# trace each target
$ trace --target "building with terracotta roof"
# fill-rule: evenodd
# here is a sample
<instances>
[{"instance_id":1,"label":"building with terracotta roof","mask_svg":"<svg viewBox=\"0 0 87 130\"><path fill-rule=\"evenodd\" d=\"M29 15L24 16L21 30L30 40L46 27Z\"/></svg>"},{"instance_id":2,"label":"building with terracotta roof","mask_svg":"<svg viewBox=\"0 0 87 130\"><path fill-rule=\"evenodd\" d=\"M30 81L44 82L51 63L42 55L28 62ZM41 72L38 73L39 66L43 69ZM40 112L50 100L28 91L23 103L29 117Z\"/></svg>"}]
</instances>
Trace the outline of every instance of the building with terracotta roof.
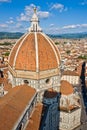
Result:
<instances>
[{"instance_id":1,"label":"building with terracotta roof","mask_svg":"<svg viewBox=\"0 0 87 130\"><path fill-rule=\"evenodd\" d=\"M36 99L40 102L40 101L44 104L45 104L47 116L43 117L44 118L40 119L44 121L40 123L43 125L39 126L42 129L40 130L49 128L47 129L53 130L55 127L57 130L58 120L58 116L57 112L58 106L58 96L60 81L60 54L58 49L55 45L53 41L45 34L42 31L42 30L39 25L39 21L36 13L36 9L34 9L34 13L31 20L31 25L28 32L21 37L14 46L10 54L8 64L8 69L9 69L8 73L8 77L9 83L11 83L13 88L20 85L27 84L27 85L32 87L33 88L37 91L37 95ZM53 110L54 110L54 119L52 118L51 118L49 123L46 122L49 121L50 115L52 114ZM55 119L55 124L54 122L53 124L54 120ZM57 109L53 109L54 107Z\"/></svg>"},{"instance_id":2,"label":"building with terracotta roof","mask_svg":"<svg viewBox=\"0 0 87 130\"><path fill-rule=\"evenodd\" d=\"M32 88L27 86L28 85L20 85L22 86L17 86L11 89L8 94L7 94L2 98L0 98L0 120L1 124L0 126L0 130L20 130L20 127L22 127L22 129L30 116L30 114L32 110L32 109L36 102L36 98L35 98L37 94L36 95L36 90Z\"/></svg>"},{"instance_id":3,"label":"building with terracotta roof","mask_svg":"<svg viewBox=\"0 0 87 130\"><path fill-rule=\"evenodd\" d=\"M8 75L9 82L11 83L13 87L26 83L34 88L38 91L40 91L40 89L42 94L42 90L49 88L53 87L52 86L57 90L59 89L58 85L60 81L59 82L60 76L60 54L58 49L53 42L47 35L43 33L41 28L39 26L39 21L37 17L36 11L34 11L34 15L32 16L31 23L31 27L30 27L28 32L21 37L14 46L11 52L9 57L8 68L9 68ZM49 82L46 81L50 80L49 81Z\"/></svg>"},{"instance_id":4,"label":"building with terracotta roof","mask_svg":"<svg viewBox=\"0 0 87 130\"><path fill-rule=\"evenodd\" d=\"M68 81L64 80L61 81L60 92L60 102L59 109L60 117L59 128L62 130L72 130L76 127L80 125L81 111L80 98L79 94L75 91L73 87Z\"/></svg>"},{"instance_id":5,"label":"building with terracotta roof","mask_svg":"<svg viewBox=\"0 0 87 130\"><path fill-rule=\"evenodd\" d=\"M73 129L79 125L80 123L80 111L81 109L78 100L74 100L74 96L76 99L76 95L74 94L74 90L71 84L66 81L63 81L61 87L60 86L61 75L60 68L61 62L60 53L58 49L55 45L53 41L45 34L42 31L42 30L39 25L39 20L36 13L36 8L34 8L34 13L31 20L31 25L28 32L21 37L16 43L11 51L9 58L8 65L8 81L6 80L7 78L7 72L3 72L5 73L4 78L5 79L4 83L4 87L7 91L8 87L9 89L8 93L5 96L0 99L0 130L25 130L23 129L30 130L59 130L57 129L65 130L69 130ZM72 118L74 121L74 118L78 118L76 126L73 122L71 124ZM65 120L67 120L66 119L71 121L70 122L67 127ZM61 118L64 118L63 121L61 121ZM10 90L10 84L12 88ZM70 120L70 115L72 117ZM67 106L67 102L69 102L68 104ZM63 113L63 109L64 111L65 113ZM67 112L67 116L66 118L66 114ZM73 127L70 125L74 125Z\"/></svg>"}]
</instances>

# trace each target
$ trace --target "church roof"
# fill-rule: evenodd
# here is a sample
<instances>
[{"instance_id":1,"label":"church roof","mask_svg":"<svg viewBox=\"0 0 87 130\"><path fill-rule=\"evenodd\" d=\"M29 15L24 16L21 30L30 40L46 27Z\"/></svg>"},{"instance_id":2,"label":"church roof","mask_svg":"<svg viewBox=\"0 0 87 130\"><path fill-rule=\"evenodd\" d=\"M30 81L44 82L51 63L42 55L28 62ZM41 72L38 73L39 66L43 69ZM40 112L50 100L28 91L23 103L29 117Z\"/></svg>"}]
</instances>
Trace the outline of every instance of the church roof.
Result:
<instances>
[{"instance_id":1,"label":"church roof","mask_svg":"<svg viewBox=\"0 0 87 130\"><path fill-rule=\"evenodd\" d=\"M39 103L38 103L34 109L34 111L30 119L29 118L29 122L25 130L39 130L40 128L41 120L44 112L45 106L43 104Z\"/></svg>"},{"instance_id":2,"label":"church roof","mask_svg":"<svg viewBox=\"0 0 87 130\"><path fill-rule=\"evenodd\" d=\"M18 121L20 118L20 117L26 108L29 102L35 94L36 93L35 89L34 89L30 87L25 85L20 85L22 86L18 86L10 90L9 93L2 98L0 98L0 130L12 130L16 123L18 123Z\"/></svg>"}]
</instances>

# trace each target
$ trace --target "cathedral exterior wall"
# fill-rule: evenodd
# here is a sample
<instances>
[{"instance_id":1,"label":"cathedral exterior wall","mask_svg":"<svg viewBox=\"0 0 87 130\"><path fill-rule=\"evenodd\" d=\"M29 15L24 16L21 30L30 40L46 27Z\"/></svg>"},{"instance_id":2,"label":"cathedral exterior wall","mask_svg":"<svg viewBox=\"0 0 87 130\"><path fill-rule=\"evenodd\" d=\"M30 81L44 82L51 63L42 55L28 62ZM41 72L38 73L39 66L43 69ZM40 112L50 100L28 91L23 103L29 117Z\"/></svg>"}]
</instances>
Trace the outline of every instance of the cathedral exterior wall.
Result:
<instances>
[{"instance_id":1,"label":"cathedral exterior wall","mask_svg":"<svg viewBox=\"0 0 87 130\"><path fill-rule=\"evenodd\" d=\"M79 76L75 76L67 75L63 75L61 79L62 80L66 80L72 84L73 85L78 85L80 81L80 80Z\"/></svg>"},{"instance_id":2,"label":"cathedral exterior wall","mask_svg":"<svg viewBox=\"0 0 87 130\"><path fill-rule=\"evenodd\" d=\"M46 78L43 78L38 80L26 78L20 78L22 77L18 78L17 77L15 78L9 71L8 73L8 77L10 84L11 82L13 87L16 86L24 84L25 82L26 81L28 85L32 87L37 89L37 91L40 91L48 88L55 87L56 91L58 89L59 91L59 87L58 87L60 84L60 76L58 76L58 75ZM49 82L48 83L45 81L49 80Z\"/></svg>"},{"instance_id":3,"label":"cathedral exterior wall","mask_svg":"<svg viewBox=\"0 0 87 130\"><path fill-rule=\"evenodd\" d=\"M60 128L62 130L72 130L78 126L80 125L81 109L82 108L78 108L74 110L73 110L70 112L59 111L60 115L59 129Z\"/></svg>"},{"instance_id":4,"label":"cathedral exterior wall","mask_svg":"<svg viewBox=\"0 0 87 130\"><path fill-rule=\"evenodd\" d=\"M37 94L35 94L32 98L31 100L28 104L21 116L20 118L15 125L13 129L14 130L23 130L25 128L26 124L29 119L34 107L35 107L35 106L37 102Z\"/></svg>"}]
</instances>

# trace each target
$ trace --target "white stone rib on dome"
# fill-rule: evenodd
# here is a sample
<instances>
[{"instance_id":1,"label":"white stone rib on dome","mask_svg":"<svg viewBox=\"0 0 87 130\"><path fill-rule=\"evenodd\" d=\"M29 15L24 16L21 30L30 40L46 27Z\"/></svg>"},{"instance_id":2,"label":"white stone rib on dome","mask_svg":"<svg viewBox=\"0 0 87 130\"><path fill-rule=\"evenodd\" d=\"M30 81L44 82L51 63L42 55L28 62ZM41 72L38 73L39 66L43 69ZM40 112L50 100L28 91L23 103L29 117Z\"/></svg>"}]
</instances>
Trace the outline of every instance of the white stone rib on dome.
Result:
<instances>
[{"instance_id":1,"label":"white stone rib on dome","mask_svg":"<svg viewBox=\"0 0 87 130\"><path fill-rule=\"evenodd\" d=\"M54 47L50 41L49 42L49 38L47 38L47 36L45 34L41 33L46 39L48 41L52 48L55 54L57 60L58 66L59 68L59 59Z\"/></svg>"},{"instance_id":2,"label":"white stone rib on dome","mask_svg":"<svg viewBox=\"0 0 87 130\"><path fill-rule=\"evenodd\" d=\"M53 43L59 54L59 58L61 61L61 56L59 51L55 44L54 44L53 40L46 35L47 38L50 39L51 42Z\"/></svg>"},{"instance_id":3,"label":"white stone rib on dome","mask_svg":"<svg viewBox=\"0 0 87 130\"><path fill-rule=\"evenodd\" d=\"M16 45L23 37L27 35L27 33L25 33L22 37L18 39L11 50L8 60L8 62L9 62L11 55L12 52Z\"/></svg>"},{"instance_id":4,"label":"white stone rib on dome","mask_svg":"<svg viewBox=\"0 0 87 130\"><path fill-rule=\"evenodd\" d=\"M28 33L21 42L17 50L16 54L14 58L14 62L13 66L15 69L16 60L18 53L21 47L24 42L24 41L27 37L29 34L30 33Z\"/></svg>"},{"instance_id":5,"label":"white stone rib on dome","mask_svg":"<svg viewBox=\"0 0 87 130\"><path fill-rule=\"evenodd\" d=\"M38 44L37 37L37 33L35 31L35 43L36 55L36 72L39 72L39 62L38 49Z\"/></svg>"}]
</instances>

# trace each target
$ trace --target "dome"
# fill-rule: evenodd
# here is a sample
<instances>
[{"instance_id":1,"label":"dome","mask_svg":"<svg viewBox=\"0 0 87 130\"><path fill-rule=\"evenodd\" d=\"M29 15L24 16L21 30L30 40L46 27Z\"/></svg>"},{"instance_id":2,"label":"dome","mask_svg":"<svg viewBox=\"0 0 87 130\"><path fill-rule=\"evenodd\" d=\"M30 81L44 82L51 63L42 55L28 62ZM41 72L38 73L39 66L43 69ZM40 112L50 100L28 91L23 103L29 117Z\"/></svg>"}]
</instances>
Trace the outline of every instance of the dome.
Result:
<instances>
[{"instance_id":1,"label":"dome","mask_svg":"<svg viewBox=\"0 0 87 130\"><path fill-rule=\"evenodd\" d=\"M31 72L38 72L50 70L54 70L59 68L60 60L60 56L59 52L57 48L54 44L53 42L48 36L44 34L38 24L38 20L36 16L36 11L31 20L31 27L29 28L29 32L23 35L17 42L14 46L10 54L9 59L9 68L11 72L12 73L17 76L17 73L19 76L19 72L17 71L21 71L20 76L22 73L22 71L25 71L26 74L26 71ZM56 73L59 73L59 71L56 71ZM17 72L12 72L15 71ZM34 17L35 15L35 19ZM51 71L50 72L51 74ZM55 71L54 72L55 74Z\"/></svg>"},{"instance_id":2,"label":"dome","mask_svg":"<svg viewBox=\"0 0 87 130\"><path fill-rule=\"evenodd\" d=\"M68 81L62 80L61 83L60 90L61 94L65 95L69 95L73 93L74 91L73 87Z\"/></svg>"},{"instance_id":3,"label":"dome","mask_svg":"<svg viewBox=\"0 0 87 130\"><path fill-rule=\"evenodd\" d=\"M55 46L49 37L40 32L36 33L32 32L30 33L29 33L23 36L16 44L12 50L9 61L9 65L12 67L13 67L17 70L35 71L39 70L37 71L42 71L50 69L57 68L59 67L60 57L56 47Z\"/></svg>"}]
</instances>

